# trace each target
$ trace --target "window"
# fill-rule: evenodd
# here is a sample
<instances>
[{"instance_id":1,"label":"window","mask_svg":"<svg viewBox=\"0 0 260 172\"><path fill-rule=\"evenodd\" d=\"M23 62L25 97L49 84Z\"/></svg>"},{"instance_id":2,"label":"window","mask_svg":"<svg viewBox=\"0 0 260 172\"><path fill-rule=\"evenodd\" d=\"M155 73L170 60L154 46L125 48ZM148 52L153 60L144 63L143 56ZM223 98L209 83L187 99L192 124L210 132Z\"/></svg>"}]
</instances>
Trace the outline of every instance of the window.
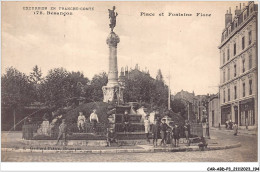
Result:
<instances>
[{"instance_id":1,"label":"window","mask_svg":"<svg viewBox=\"0 0 260 172\"><path fill-rule=\"evenodd\" d=\"M223 52L223 64L225 64L225 52Z\"/></svg>"},{"instance_id":2,"label":"window","mask_svg":"<svg viewBox=\"0 0 260 172\"><path fill-rule=\"evenodd\" d=\"M233 51L235 57L236 53L236 43L234 43L234 53Z\"/></svg>"},{"instance_id":3,"label":"window","mask_svg":"<svg viewBox=\"0 0 260 172\"><path fill-rule=\"evenodd\" d=\"M223 91L223 101L225 104L225 88Z\"/></svg>"},{"instance_id":4,"label":"window","mask_svg":"<svg viewBox=\"0 0 260 172\"><path fill-rule=\"evenodd\" d=\"M249 57L249 69L253 68L252 67L252 54L250 54Z\"/></svg>"},{"instance_id":5,"label":"window","mask_svg":"<svg viewBox=\"0 0 260 172\"><path fill-rule=\"evenodd\" d=\"M230 89L228 87L228 101L230 101Z\"/></svg>"},{"instance_id":6,"label":"window","mask_svg":"<svg viewBox=\"0 0 260 172\"><path fill-rule=\"evenodd\" d=\"M228 80L230 80L230 68L228 68Z\"/></svg>"},{"instance_id":7,"label":"window","mask_svg":"<svg viewBox=\"0 0 260 172\"><path fill-rule=\"evenodd\" d=\"M245 97L245 83L243 83L243 97Z\"/></svg>"},{"instance_id":8,"label":"window","mask_svg":"<svg viewBox=\"0 0 260 172\"><path fill-rule=\"evenodd\" d=\"M244 16L244 20L246 20L247 16L246 12L245 10Z\"/></svg>"},{"instance_id":9,"label":"window","mask_svg":"<svg viewBox=\"0 0 260 172\"><path fill-rule=\"evenodd\" d=\"M223 84L225 81L225 69L223 72Z\"/></svg>"},{"instance_id":10,"label":"window","mask_svg":"<svg viewBox=\"0 0 260 172\"><path fill-rule=\"evenodd\" d=\"M234 86L234 99L237 99L237 88L238 87Z\"/></svg>"},{"instance_id":11,"label":"window","mask_svg":"<svg viewBox=\"0 0 260 172\"><path fill-rule=\"evenodd\" d=\"M252 80L249 80L249 95L252 95Z\"/></svg>"},{"instance_id":12,"label":"window","mask_svg":"<svg viewBox=\"0 0 260 172\"><path fill-rule=\"evenodd\" d=\"M249 46L252 42L252 31L249 31L248 36L249 42Z\"/></svg>"},{"instance_id":13,"label":"window","mask_svg":"<svg viewBox=\"0 0 260 172\"><path fill-rule=\"evenodd\" d=\"M245 47L245 37L242 37L242 51Z\"/></svg>"},{"instance_id":14,"label":"window","mask_svg":"<svg viewBox=\"0 0 260 172\"><path fill-rule=\"evenodd\" d=\"M230 49L228 47L227 52L227 62L230 58Z\"/></svg>"},{"instance_id":15,"label":"window","mask_svg":"<svg viewBox=\"0 0 260 172\"><path fill-rule=\"evenodd\" d=\"M242 69L244 74L245 70L245 59L243 59L242 62L243 68Z\"/></svg>"},{"instance_id":16,"label":"window","mask_svg":"<svg viewBox=\"0 0 260 172\"><path fill-rule=\"evenodd\" d=\"M234 64L234 77L236 77L236 64Z\"/></svg>"}]
</instances>

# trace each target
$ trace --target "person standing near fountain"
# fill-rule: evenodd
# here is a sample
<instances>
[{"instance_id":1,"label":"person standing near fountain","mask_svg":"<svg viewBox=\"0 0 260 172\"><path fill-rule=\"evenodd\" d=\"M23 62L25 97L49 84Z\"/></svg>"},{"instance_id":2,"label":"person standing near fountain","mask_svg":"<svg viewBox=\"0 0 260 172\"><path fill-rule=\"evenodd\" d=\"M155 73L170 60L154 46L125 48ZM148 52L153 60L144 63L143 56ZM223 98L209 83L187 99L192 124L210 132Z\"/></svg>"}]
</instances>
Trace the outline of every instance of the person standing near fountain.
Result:
<instances>
[{"instance_id":1,"label":"person standing near fountain","mask_svg":"<svg viewBox=\"0 0 260 172\"><path fill-rule=\"evenodd\" d=\"M98 117L96 113L96 108L95 110L94 108L93 113L91 113L90 118L90 122L92 125L94 132L95 134L96 132L96 125L99 121Z\"/></svg>"},{"instance_id":2,"label":"person standing near fountain","mask_svg":"<svg viewBox=\"0 0 260 172\"><path fill-rule=\"evenodd\" d=\"M80 132L84 132L85 130L85 125L86 119L84 115L83 116L83 112L79 112L78 120L77 123L79 131Z\"/></svg>"},{"instance_id":3,"label":"person standing near fountain","mask_svg":"<svg viewBox=\"0 0 260 172\"><path fill-rule=\"evenodd\" d=\"M150 142L149 138L150 124L149 116L147 114L144 120L145 133L147 142Z\"/></svg>"},{"instance_id":4,"label":"person standing near fountain","mask_svg":"<svg viewBox=\"0 0 260 172\"><path fill-rule=\"evenodd\" d=\"M62 119L62 122L60 126L59 127L59 132L56 145L58 145L59 141L59 140L63 138L65 146L66 144L67 139L66 141L67 129L67 124L65 123L65 119Z\"/></svg>"}]
</instances>

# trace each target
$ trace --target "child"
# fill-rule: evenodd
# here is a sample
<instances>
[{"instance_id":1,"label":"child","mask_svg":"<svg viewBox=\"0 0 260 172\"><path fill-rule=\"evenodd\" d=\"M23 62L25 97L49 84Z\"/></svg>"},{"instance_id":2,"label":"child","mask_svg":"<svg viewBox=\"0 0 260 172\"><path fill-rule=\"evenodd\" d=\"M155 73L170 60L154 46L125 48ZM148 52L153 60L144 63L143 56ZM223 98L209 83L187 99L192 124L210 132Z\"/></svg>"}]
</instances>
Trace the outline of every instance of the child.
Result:
<instances>
[{"instance_id":1,"label":"child","mask_svg":"<svg viewBox=\"0 0 260 172\"><path fill-rule=\"evenodd\" d=\"M162 139L160 145L164 144L165 146L166 144L166 132L169 127L166 123L166 119L162 119L162 123L160 127L161 131L161 135Z\"/></svg>"},{"instance_id":2,"label":"child","mask_svg":"<svg viewBox=\"0 0 260 172\"><path fill-rule=\"evenodd\" d=\"M107 128L107 135L106 133L107 141L107 147L110 147L111 145L111 143L117 143L116 136L117 138L116 134L113 129L109 128L111 129Z\"/></svg>"},{"instance_id":3,"label":"child","mask_svg":"<svg viewBox=\"0 0 260 172\"><path fill-rule=\"evenodd\" d=\"M177 147L179 146L180 130L177 124L176 124L173 129L173 134L174 142L174 146Z\"/></svg>"},{"instance_id":4,"label":"child","mask_svg":"<svg viewBox=\"0 0 260 172\"><path fill-rule=\"evenodd\" d=\"M160 131L160 127L159 122L158 120L155 120L155 124L153 125L152 126L152 130L153 140L153 144L155 148L157 146L157 142Z\"/></svg>"}]
</instances>

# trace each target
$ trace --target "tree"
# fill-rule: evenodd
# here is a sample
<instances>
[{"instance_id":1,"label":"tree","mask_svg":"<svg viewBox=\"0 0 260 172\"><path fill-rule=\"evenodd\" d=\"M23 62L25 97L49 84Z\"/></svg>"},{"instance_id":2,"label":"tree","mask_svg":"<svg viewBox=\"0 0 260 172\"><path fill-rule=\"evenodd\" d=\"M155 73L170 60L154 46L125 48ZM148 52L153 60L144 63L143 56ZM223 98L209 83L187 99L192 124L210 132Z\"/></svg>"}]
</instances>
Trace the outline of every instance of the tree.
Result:
<instances>
[{"instance_id":1,"label":"tree","mask_svg":"<svg viewBox=\"0 0 260 172\"><path fill-rule=\"evenodd\" d=\"M34 98L33 85L25 74L12 67L10 67L6 69L6 73L2 75L1 80L1 89L2 97L1 95L2 111L2 118L5 122L4 125L8 125L8 121L11 122L13 117L14 131L16 128L17 118L19 119L16 114L17 112L21 113L24 107L24 106L28 105L34 101ZM13 116L12 118L11 114L12 112Z\"/></svg>"},{"instance_id":2,"label":"tree","mask_svg":"<svg viewBox=\"0 0 260 172\"><path fill-rule=\"evenodd\" d=\"M42 73L40 69L39 69L37 65L33 67L33 71L31 72L29 76L29 80L33 85L34 88L33 89L35 97L36 102L37 101L40 101L41 94L40 91L41 84L43 80L42 75Z\"/></svg>"},{"instance_id":3,"label":"tree","mask_svg":"<svg viewBox=\"0 0 260 172\"><path fill-rule=\"evenodd\" d=\"M66 90L67 85L66 78L68 76L68 72L66 69L62 68L54 68L56 69L51 69L48 73L43 83L42 84L41 91L43 100L47 105L51 106L55 106L59 107L63 105L64 104L67 97L68 97L68 93Z\"/></svg>"},{"instance_id":4,"label":"tree","mask_svg":"<svg viewBox=\"0 0 260 172\"><path fill-rule=\"evenodd\" d=\"M104 72L102 72L102 73L94 75L94 76L91 81L90 92L91 90L91 98L93 102L93 100L96 101L103 101L103 94L102 87L106 85L108 81L108 77L106 73Z\"/></svg>"},{"instance_id":5,"label":"tree","mask_svg":"<svg viewBox=\"0 0 260 172\"><path fill-rule=\"evenodd\" d=\"M2 76L1 80L2 100L2 105L5 106L12 106L21 107L25 105L27 105L34 101L34 99L33 84L30 83L28 77L23 73L12 67L6 69L6 73Z\"/></svg>"},{"instance_id":6,"label":"tree","mask_svg":"<svg viewBox=\"0 0 260 172\"><path fill-rule=\"evenodd\" d=\"M89 97L90 95L88 90L89 88L89 79L85 77L84 77L83 73L79 72L68 72L66 69L62 68L56 68L49 71L43 83L42 82L41 90L43 101L44 102L48 105L57 107L61 107L71 100L73 100L80 97Z\"/></svg>"},{"instance_id":7,"label":"tree","mask_svg":"<svg viewBox=\"0 0 260 172\"><path fill-rule=\"evenodd\" d=\"M156 77L156 80L159 81L164 82L163 79L163 78L162 74L161 69L158 69Z\"/></svg>"},{"instance_id":8,"label":"tree","mask_svg":"<svg viewBox=\"0 0 260 172\"><path fill-rule=\"evenodd\" d=\"M175 100L171 101L171 107L172 111L176 113L180 113L180 115L186 119L187 119L186 115L185 117L187 109L185 103L181 101L183 100L179 99L173 99Z\"/></svg>"},{"instance_id":9,"label":"tree","mask_svg":"<svg viewBox=\"0 0 260 172\"><path fill-rule=\"evenodd\" d=\"M40 84L43 78L42 77L42 73L40 69L39 69L37 65L33 67L33 72L31 72L29 78L32 83L36 84Z\"/></svg>"}]
</instances>

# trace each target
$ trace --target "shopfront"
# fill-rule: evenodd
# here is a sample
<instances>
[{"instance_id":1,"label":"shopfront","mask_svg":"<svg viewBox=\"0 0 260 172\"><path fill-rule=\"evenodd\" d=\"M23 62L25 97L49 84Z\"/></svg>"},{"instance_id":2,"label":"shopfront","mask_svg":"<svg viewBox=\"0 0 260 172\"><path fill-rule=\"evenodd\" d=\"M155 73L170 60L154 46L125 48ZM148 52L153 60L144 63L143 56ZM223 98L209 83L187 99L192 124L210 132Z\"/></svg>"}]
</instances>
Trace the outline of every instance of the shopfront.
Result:
<instances>
[{"instance_id":1,"label":"shopfront","mask_svg":"<svg viewBox=\"0 0 260 172\"><path fill-rule=\"evenodd\" d=\"M225 105L221 107L221 125L225 125L225 123L228 119L228 121L231 120L232 120L231 113L231 105L229 104L227 105Z\"/></svg>"},{"instance_id":2,"label":"shopfront","mask_svg":"<svg viewBox=\"0 0 260 172\"><path fill-rule=\"evenodd\" d=\"M254 104L254 98L249 98L251 99L244 100L239 102L240 112L239 116L240 118L240 126L251 126L255 125L255 115L254 111L255 113Z\"/></svg>"}]
</instances>

